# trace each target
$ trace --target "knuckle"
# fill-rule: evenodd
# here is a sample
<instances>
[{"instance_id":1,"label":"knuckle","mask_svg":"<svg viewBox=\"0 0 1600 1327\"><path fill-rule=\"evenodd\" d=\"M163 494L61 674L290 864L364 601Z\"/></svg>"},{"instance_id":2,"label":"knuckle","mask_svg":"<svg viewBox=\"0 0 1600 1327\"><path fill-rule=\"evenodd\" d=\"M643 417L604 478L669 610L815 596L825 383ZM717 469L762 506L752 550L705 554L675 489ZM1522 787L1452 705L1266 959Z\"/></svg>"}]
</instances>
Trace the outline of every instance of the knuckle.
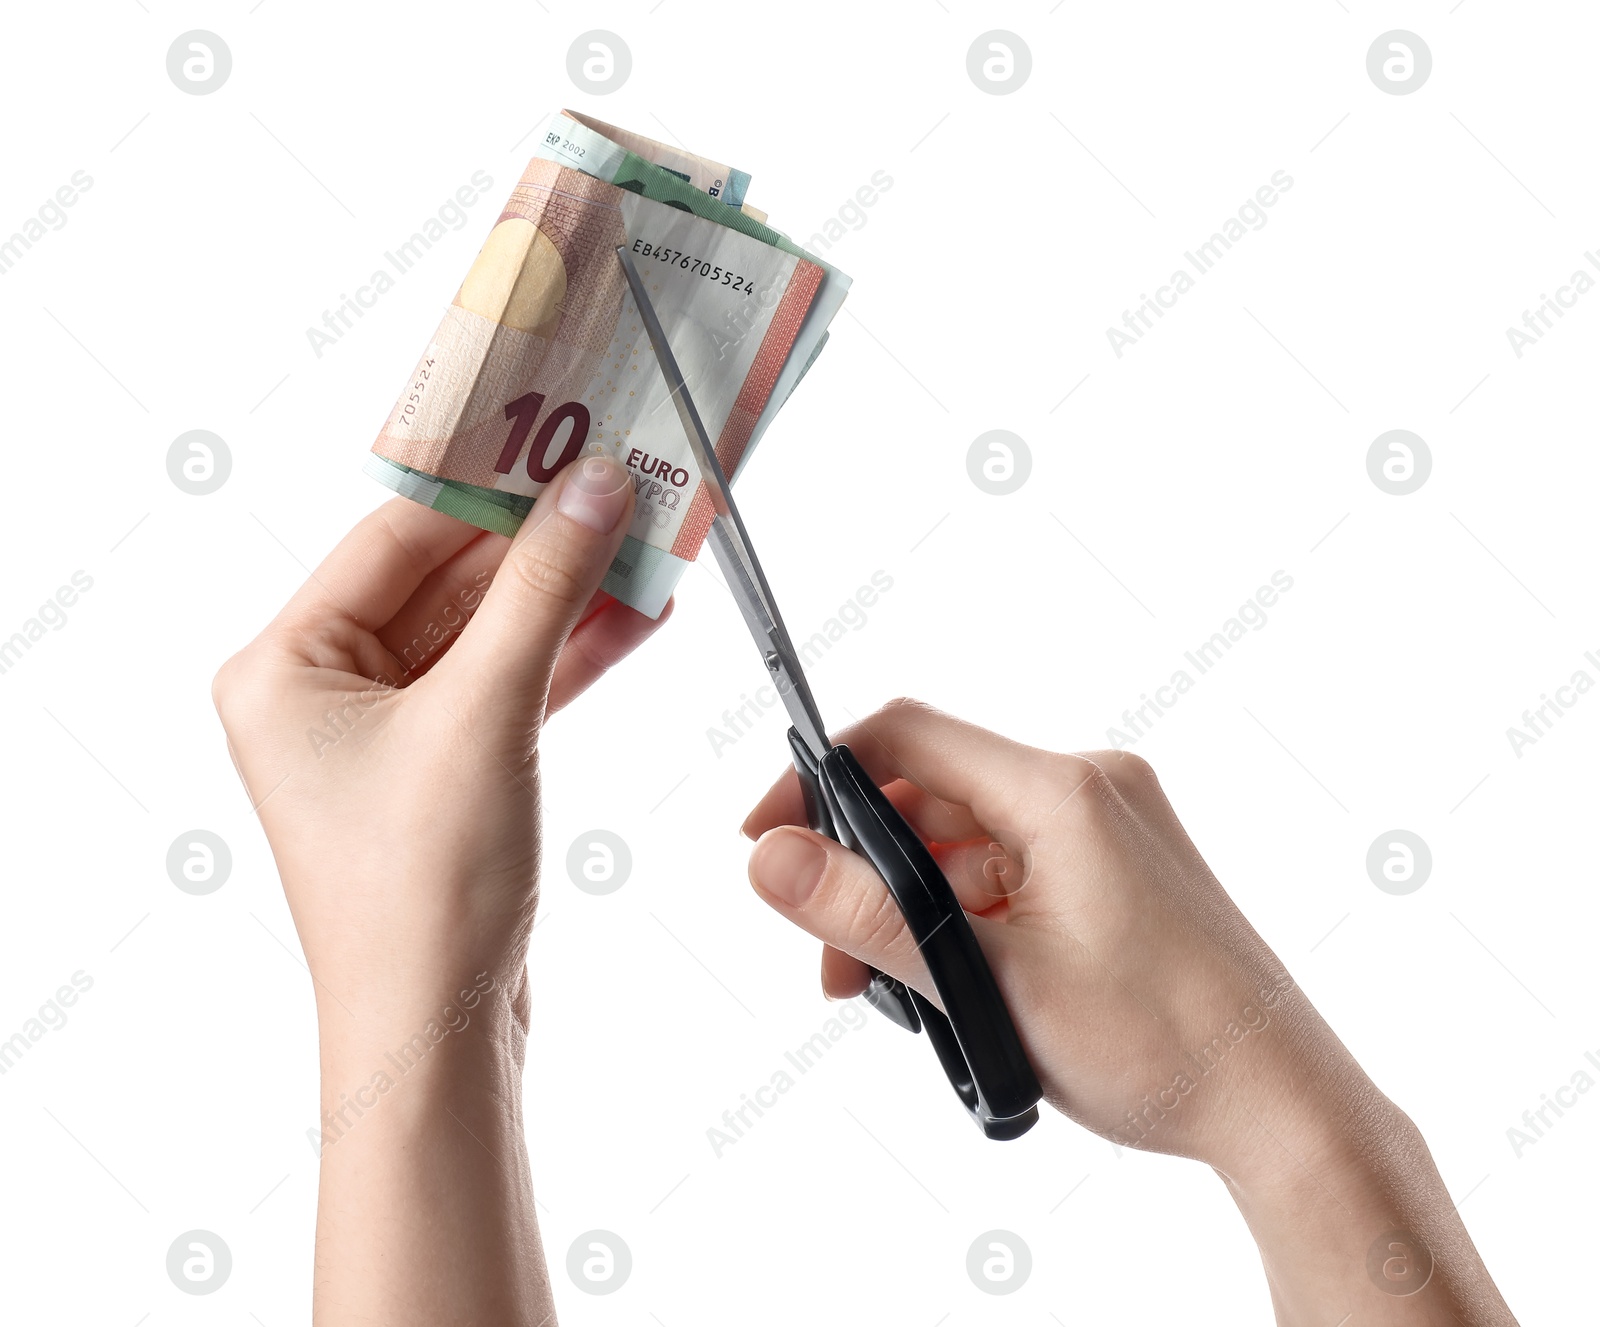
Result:
<instances>
[{"instance_id":1,"label":"knuckle","mask_svg":"<svg viewBox=\"0 0 1600 1327\"><path fill-rule=\"evenodd\" d=\"M1103 769L1098 762L1084 754L1052 754L1046 758L1050 781L1057 790L1065 792L1082 787L1086 789L1105 777Z\"/></svg>"},{"instance_id":2,"label":"knuckle","mask_svg":"<svg viewBox=\"0 0 1600 1327\"><path fill-rule=\"evenodd\" d=\"M524 546L515 557L509 559L509 568L524 592L536 598L549 600L564 605L573 605L587 597L585 580L578 571L545 548Z\"/></svg>"},{"instance_id":3,"label":"knuckle","mask_svg":"<svg viewBox=\"0 0 1600 1327\"><path fill-rule=\"evenodd\" d=\"M931 707L921 700L907 696L901 695L888 700L880 709L880 713L887 719L906 719L915 718L930 711Z\"/></svg>"},{"instance_id":4,"label":"knuckle","mask_svg":"<svg viewBox=\"0 0 1600 1327\"><path fill-rule=\"evenodd\" d=\"M211 694L214 706L225 727L229 725L232 717L238 713L242 698L248 687L251 668L246 650L240 651L224 661L214 676L211 685Z\"/></svg>"},{"instance_id":5,"label":"knuckle","mask_svg":"<svg viewBox=\"0 0 1600 1327\"><path fill-rule=\"evenodd\" d=\"M396 520L397 515L406 510L410 499L400 498L391 500L372 514L373 523L400 551L408 563L410 572L419 582L434 569L435 561L427 549L407 533L403 525Z\"/></svg>"},{"instance_id":6,"label":"knuckle","mask_svg":"<svg viewBox=\"0 0 1600 1327\"><path fill-rule=\"evenodd\" d=\"M1064 815L1079 817L1090 815L1103 806L1111 788L1110 781L1103 768L1093 760L1080 754L1052 754L1046 757L1046 782L1055 810Z\"/></svg>"},{"instance_id":7,"label":"knuckle","mask_svg":"<svg viewBox=\"0 0 1600 1327\"><path fill-rule=\"evenodd\" d=\"M898 907L887 888L879 887L859 893L850 906L848 933L854 946L861 952L877 955L896 953L909 943L909 933Z\"/></svg>"},{"instance_id":8,"label":"knuckle","mask_svg":"<svg viewBox=\"0 0 1600 1327\"><path fill-rule=\"evenodd\" d=\"M1131 776L1146 780L1153 780L1156 776L1153 765L1143 757L1131 752L1119 752L1115 764Z\"/></svg>"},{"instance_id":9,"label":"knuckle","mask_svg":"<svg viewBox=\"0 0 1600 1327\"><path fill-rule=\"evenodd\" d=\"M1150 793L1161 793L1161 785L1154 767L1147 759L1128 750L1113 749L1084 753L1084 758L1093 761L1105 774L1114 786L1130 798L1139 799Z\"/></svg>"},{"instance_id":10,"label":"knuckle","mask_svg":"<svg viewBox=\"0 0 1600 1327\"><path fill-rule=\"evenodd\" d=\"M901 695L886 702L873 717L863 722L862 726L870 732L874 729L881 730L885 735L896 734L907 736L927 728L929 721L940 716L941 712L935 707L917 698Z\"/></svg>"},{"instance_id":11,"label":"knuckle","mask_svg":"<svg viewBox=\"0 0 1600 1327\"><path fill-rule=\"evenodd\" d=\"M284 665L308 665L314 668L364 673L373 662L370 648L375 638L356 621L341 614L336 616L298 615L276 622L243 652L250 659L249 674L253 682L263 685L280 677Z\"/></svg>"},{"instance_id":12,"label":"knuckle","mask_svg":"<svg viewBox=\"0 0 1600 1327\"><path fill-rule=\"evenodd\" d=\"M1089 754L1091 759L1113 777L1124 777L1132 781L1151 782L1156 781L1156 773L1151 763L1143 757L1127 750L1109 750Z\"/></svg>"},{"instance_id":13,"label":"knuckle","mask_svg":"<svg viewBox=\"0 0 1600 1327\"><path fill-rule=\"evenodd\" d=\"M211 682L211 696L215 707L220 714L227 703L236 674L236 656L230 656L218 669Z\"/></svg>"}]
</instances>

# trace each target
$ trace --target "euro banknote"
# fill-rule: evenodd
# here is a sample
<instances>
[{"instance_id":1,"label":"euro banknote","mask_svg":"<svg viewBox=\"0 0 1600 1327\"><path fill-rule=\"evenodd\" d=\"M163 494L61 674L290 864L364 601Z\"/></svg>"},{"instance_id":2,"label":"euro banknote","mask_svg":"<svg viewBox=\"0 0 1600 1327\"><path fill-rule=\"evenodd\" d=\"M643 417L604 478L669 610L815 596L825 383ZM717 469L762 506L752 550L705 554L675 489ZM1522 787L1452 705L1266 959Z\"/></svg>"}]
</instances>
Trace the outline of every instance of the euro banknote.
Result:
<instances>
[{"instance_id":1,"label":"euro banknote","mask_svg":"<svg viewBox=\"0 0 1600 1327\"><path fill-rule=\"evenodd\" d=\"M722 174L734 169L684 154L637 134L624 133L632 148L606 136L612 127L570 111L558 111L547 122L537 154L647 197L724 225L817 263L824 271L823 283L797 336L796 345L751 435L752 449L819 353L827 338L827 328L849 288L849 278L806 253L779 232L764 224L765 215L746 204L732 211L713 195ZM399 491L492 529L515 528L527 504L515 496L481 491L455 480L428 476L420 483L400 467L371 462L368 472ZM657 563L652 559L652 579L675 582L684 567L672 561ZM673 168L672 163L694 167L694 174Z\"/></svg>"},{"instance_id":2,"label":"euro banknote","mask_svg":"<svg viewBox=\"0 0 1600 1327\"><path fill-rule=\"evenodd\" d=\"M825 274L807 260L733 229L541 158L528 167L374 444L373 473L403 494L488 528L511 533L554 473L582 453L608 453L629 468L635 484L635 513L625 544L606 577L606 588L644 613L658 615L684 567L696 555L711 521L710 503L626 286L615 250L625 245L645 269L651 293L725 470L735 472L788 363Z\"/></svg>"},{"instance_id":3,"label":"euro banknote","mask_svg":"<svg viewBox=\"0 0 1600 1327\"><path fill-rule=\"evenodd\" d=\"M635 518L605 581L606 590L650 616L657 616L710 528L711 507L621 273L615 250L625 244L646 272L654 301L726 471L733 475L819 351L849 279L807 255L728 195L745 173L626 133L627 146L605 134L610 126L562 113L556 116L375 442L366 471L397 492L484 528L512 534L552 475L582 452L611 454L630 469L635 487ZM566 164L587 157L592 173Z\"/></svg>"},{"instance_id":4,"label":"euro banknote","mask_svg":"<svg viewBox=\"0 0 1600 1327\"><path fill-rule=\"evenodd\" d=\"M565 119L582 126L607 145L605 150L619 153L630 153L678 176L690 187L728 206L739 208L743 206L751 178L749 173L656 141L628 130L616 127L572 111L562 111L553 117L545 137ZM600 178L609 178L591 164L585 171Z\"/></svg>"},{"instance_id":5,"label":"euro banknote","mask_svg":"<svg viewBox=\"0 0 1600 1327\"><path fill-rule=\"evenodd\" d=\"M681 207L815 263L824 272L822 285L797 338L796 352L775 389L768 416L759 425L752 441L758 441L768 423L819 353L829 326L848 292L850 280L830 265L810 254L765 222L765 214L717 206L703 191L656 162L605 137L603 125L567 110L554 114L535 153L675 207ZM662 147L643 140L651 150Z\"/></svg>"}]
</instances>

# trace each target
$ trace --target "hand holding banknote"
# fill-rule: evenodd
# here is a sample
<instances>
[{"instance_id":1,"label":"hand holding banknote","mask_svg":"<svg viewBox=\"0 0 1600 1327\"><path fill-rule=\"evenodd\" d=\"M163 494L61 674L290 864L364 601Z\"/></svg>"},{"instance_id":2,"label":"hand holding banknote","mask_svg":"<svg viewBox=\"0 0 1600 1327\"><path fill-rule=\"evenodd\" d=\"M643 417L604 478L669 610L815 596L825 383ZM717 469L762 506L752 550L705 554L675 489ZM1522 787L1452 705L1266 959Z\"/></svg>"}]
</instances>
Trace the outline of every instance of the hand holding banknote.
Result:
<instances>
[{"instance_id":1,"label":"hand holding banknote","mask_svg":"<svg viewBox=\"0 0 1600 1327\"><path fill-rule=\"evenodd\" d=\"M849 280L801 252L743 201L746 173L577 116L557 115L387 418L367 471L402 495L359 524L262 634L221 669L213 690L236 764L270 841L315 987L322 1055L316 1321L545 1323L552 1316L521 1126L520 1090L529 1016L524 960L537 897L539 736L545 719L651 634L710 525L710 506L619 270L619 245L649 265L651 297L669 323L725 468L733 473L817 355Z\"/></svg>"},{"instance_id":2,"label":"hand holding banknote","mask_svg":"<svg viewBox=\"0 0 1600 1327\"><path fill-rule=\"evenodd\" d=\"M659 624L597 590L625 534L634 492L625 470L597 456L579 461L547 484L515 541L397 498L358 524L258 638L221 668L213 688L233 757L273 850L314 984L322 1043L317 1321L338 1321L359 1305L362 1321L533 1322L543 1283L525 1164L513 1182L495 1158L523 1156L516 1074L528 1028L523 959L534 915L539 847L539 736L545 719L633 649ZM420 1204L460 1241L444 1261L429 1230L374 1218ZM431 1266L425 1294L381 1273L392 1266ZM517 1219L468 1195L505 1186Z\"/></svg>"}]
</instances>

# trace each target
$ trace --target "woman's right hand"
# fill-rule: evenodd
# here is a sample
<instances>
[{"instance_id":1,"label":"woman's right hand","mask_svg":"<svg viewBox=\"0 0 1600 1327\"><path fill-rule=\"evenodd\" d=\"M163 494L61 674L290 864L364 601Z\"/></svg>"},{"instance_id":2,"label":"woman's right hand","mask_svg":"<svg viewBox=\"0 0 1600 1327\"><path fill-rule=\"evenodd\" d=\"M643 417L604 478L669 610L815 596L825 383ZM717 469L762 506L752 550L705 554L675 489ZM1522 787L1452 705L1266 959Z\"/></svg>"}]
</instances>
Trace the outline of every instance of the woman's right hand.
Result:
<instances>
[{"instance_id":1,"label":"woman's right hand","mask_svg":"<svg viewBox=\"0 0 1600 1327\"><path fill-rule=\"evenodd\" d=\"M1180 824L1147 761L1123 751L1062 755L1022 745L913 701L897 701L839 735L930 847L971 920L1051 1105L1115 1144L1194 1157L1219 1170L1260 1241L1284 1323L1363 1297L1363 1322L1509 1321L1412 1123L1372 1083L1217 881ZM925 965L887 889L866 860L806 828L799 782L790 770L750 813L743 830L758 839L749 868L757 892L776 910L825 943L822 985L835 998L859 994L876 967L938 1002ZM1367 1273L1372 1243L1401 1228L1432 1256L1431 1293L1402 1296Z\"/></svg>"},{"instance_id":2,"label":"woman's right hand","mask_svg":"<svg viewBox=\"0 0 1600 1327\"><path fill-rule=\"evenodd\" d=\"M1350 1084L1362 1082L1355 1108L1381 1113L1392 1108L1361 1079L1360 1070L1219 884L1181 827L1147 761L1124 751L1061 755L1022 745L915 702L899 701L840 735L929 845L972 921L1052 1105L1115 1144L1190 1155L1230 1172L1273 1143L1267 1131L1305 1135L1307 1107L1321 1114L1351 1097ZM868 963L938 1000L916 946L885 887L866 860L805 829L798 781L791 771L753 810L744 831L762 836L751 858L751 878L768 903L833 948L824 963L824 989L837 999L865 989Z\"/></svg>"}]
</instances>

